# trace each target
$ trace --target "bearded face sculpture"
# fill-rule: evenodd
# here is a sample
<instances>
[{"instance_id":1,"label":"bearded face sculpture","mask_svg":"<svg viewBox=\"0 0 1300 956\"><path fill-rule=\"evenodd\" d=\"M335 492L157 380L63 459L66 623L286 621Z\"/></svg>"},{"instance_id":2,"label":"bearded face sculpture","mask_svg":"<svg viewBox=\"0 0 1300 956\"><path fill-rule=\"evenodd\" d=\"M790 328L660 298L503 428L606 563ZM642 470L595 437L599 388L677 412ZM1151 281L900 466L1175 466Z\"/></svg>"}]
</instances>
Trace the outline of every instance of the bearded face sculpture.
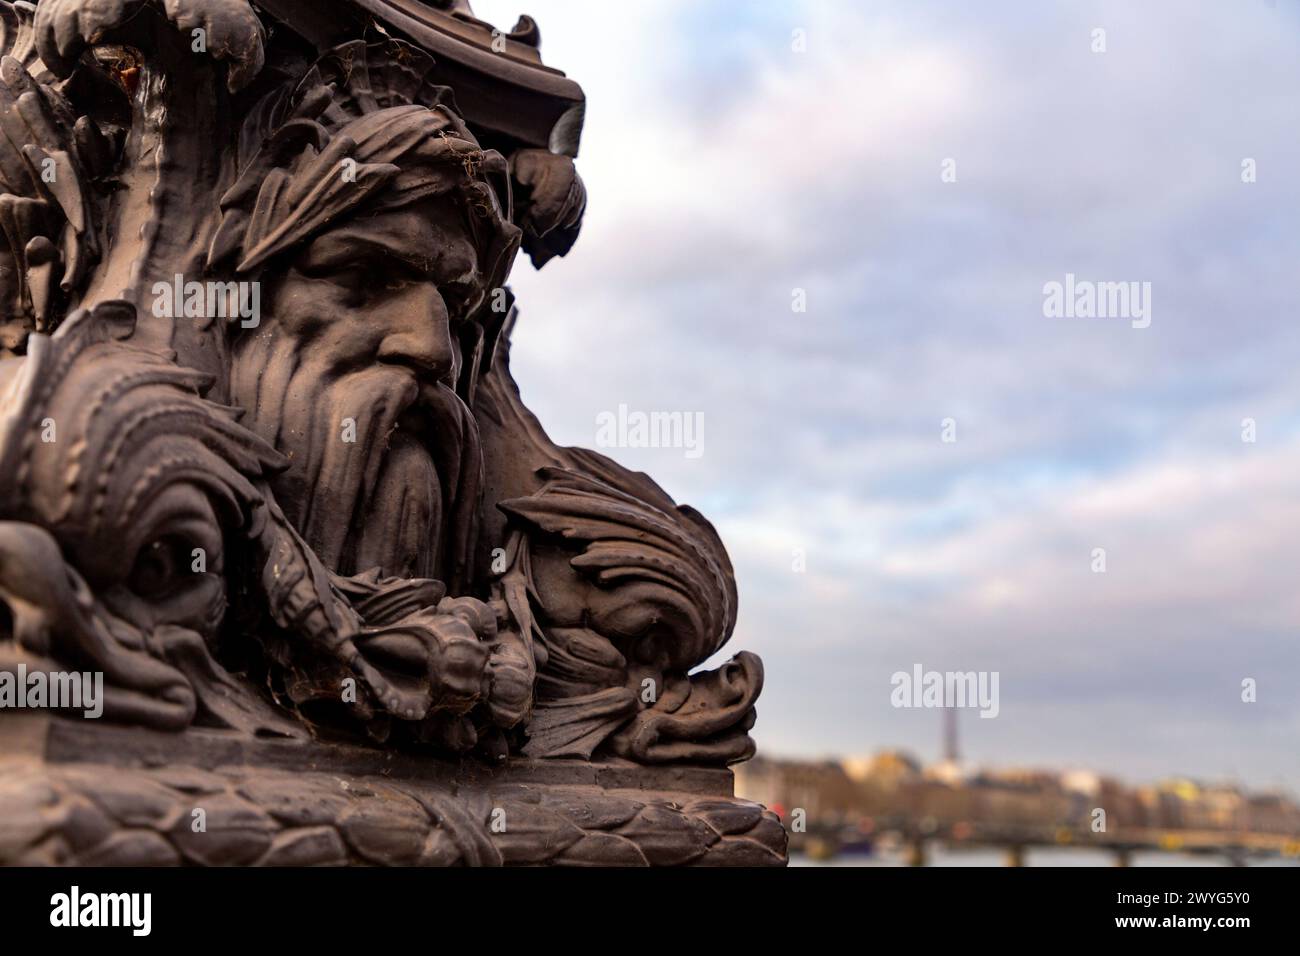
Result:
<instances>
[{"instance_id":1,"label":"bearded face sculpture","mask_svg":"<svg viewBox=\"0 0 1300 956\"><path fill-rule=\"evenodd\" d=\"M461 474L464 453L478 451L471 416L454 389L462 359L458 333L467 318L450 314L447 302L465 275L474 275L475 249L459 236L438 259L408 262L409 248L437 248L446 232L460 227L435 201L430 201L353 220L310 241L270 286L267 318L257 329L241 336L232 349L231 398L238 406L256 410L245 423L289 457L289 468L274 484L278 501L323 562L342 575L377 567L383 576L445 578L454 521L480 483L477 473ZM328 498L314 494L322 486L334 490Z\"/></svg>"},{"instance_id":2,"label":"bearded face sculpture","mask_svg":"<svg viewBox=\"0 0 1300 956\"><path fill-rule=\"evenodd\" d=\"M762 665L747 653L711 673L690 673L729 639L737 617L732 567L712 526L650 481L595 453L555 446L520 400L508 369L509 333L518 315L504 281L521 245L539 265L573 245L586 197L572 161L581 102L564 105L539 142L529 124L571 93L553 77L524 73L528 108L513 115L475 85L447 86L456 74L414 43L377 35L329 46L325 30L271 31L243 0L5 6L0 162L0 220L12 251L0 266L6 308L0 404L0 589L11 626L0 638L0 663L102 668L111 689L107 719L177 731L200 725L248 735L336 736L417 751L723 764L748 757ZM174 276L210 283L256 283L261 312L250 324L152 312L147 289ZM213 103L216 148L198 142L188 110ZM176 29L207 23L209 52L196 62ZM42 183L45 158L64 176Z\"/></svg>"},{"instance_id":3,"label":"bearded face sculpture","mask_svg":"<svg viewBox=\"0 0 1300 956\"><path fill-rule=\"evenodd\" d=\"M481 479L476 423L466 403L486 330L473 318L492 290L500 287L521 232L506 220L491 178L507 183L506 163L498 153L483 150L459 118L444 103L450 92L424 79L433 61L396 43L371 47L357 41L323 58L294 89L272 91L245 124L245 141L257 144L238 183L222 198L222 223L214 239L208 266L232 262L238 275L255 274L267 289L267 320L231 346L230 387L232 401L253 411L247 423L287 455L291 466L274 488L288 515L330 570L349 575L376 567L384 576L440 578L463 585Z\"/></svg>"}]
</instances>

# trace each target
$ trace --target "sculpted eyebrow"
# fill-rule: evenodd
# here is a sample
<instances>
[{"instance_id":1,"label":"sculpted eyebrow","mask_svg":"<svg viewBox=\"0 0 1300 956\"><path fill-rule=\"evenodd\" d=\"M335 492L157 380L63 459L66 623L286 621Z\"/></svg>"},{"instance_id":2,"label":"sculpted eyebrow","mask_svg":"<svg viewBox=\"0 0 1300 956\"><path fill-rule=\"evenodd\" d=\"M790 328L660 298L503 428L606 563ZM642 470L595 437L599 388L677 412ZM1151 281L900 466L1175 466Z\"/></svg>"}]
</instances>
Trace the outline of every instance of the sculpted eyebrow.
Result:
<instances>
[{"instance_id":1,"label":"sculpted eyebrow","mask_svg":"<svg viewBox=\"0 0 1300 956\"><path fill-rule=\"evenodd\" d=\"M401 268L423 277L434 274L434 261L431 257L420 261L411 257L409 242L399 242L384 235L376 235L363 232L348 232L344 234L328 234L317 239L308 254L309 265L318 268L339 265L355 264L359 259L382 260L391 268Z\"/></svg>"}]
</instances>

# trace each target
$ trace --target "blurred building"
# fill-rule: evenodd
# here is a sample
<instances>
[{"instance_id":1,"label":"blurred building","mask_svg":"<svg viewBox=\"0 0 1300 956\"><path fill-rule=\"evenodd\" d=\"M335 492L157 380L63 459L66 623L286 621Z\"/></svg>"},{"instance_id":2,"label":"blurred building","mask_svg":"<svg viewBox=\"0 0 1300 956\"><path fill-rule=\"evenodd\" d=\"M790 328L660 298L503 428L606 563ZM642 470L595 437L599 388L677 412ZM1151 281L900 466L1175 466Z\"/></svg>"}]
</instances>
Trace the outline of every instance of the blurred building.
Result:
<instances>
[{"instance_id":1,"label":"blurred building","mask_svg":"<svg viewBox=\"0 0 1300 956\"><path fill-rule=\"evenodd\" d=\"M1233 783L1206 784L1187 778L1170 778L1152 786L1130 787L1115 779L1087 770L1050 771L1032 768L972 768L949 758L928 767L903 750L884 750L872 756L813 761L758 758L735 767L737 795L766 804L787 819L794 809L803 808L808 826L852 826L867 831L878 821L925 821L932 825L971 825L1091 828L1098 809L1104 809L1107 833L1122 828L1162 830L1228 830L1300 835L1300 806L1277 793L1251 794Z\"/></svg>"}]
</instances>

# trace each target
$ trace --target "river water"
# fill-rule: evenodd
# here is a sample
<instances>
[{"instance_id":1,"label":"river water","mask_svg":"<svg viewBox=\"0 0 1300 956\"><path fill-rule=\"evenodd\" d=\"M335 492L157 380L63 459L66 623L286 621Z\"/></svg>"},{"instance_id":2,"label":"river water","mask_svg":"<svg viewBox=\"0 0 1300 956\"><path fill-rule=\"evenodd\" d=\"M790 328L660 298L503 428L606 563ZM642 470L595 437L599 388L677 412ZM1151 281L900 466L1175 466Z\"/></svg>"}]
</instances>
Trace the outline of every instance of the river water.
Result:
<instances>
[{"instance_id":1,"label":"river water","mask_svg":"<svg viewBox=\"0 0 1300 956\"><path fill-rule=\"evenodd\" d=\"M1026 851L1025 866L1108 867L1116 864L1112 853L1084 848L1045 848ZM935 844L926 846L927 865L942 867L974 867L1005 866L1007 856L1001 851L990 849L951 849ZM828 866L847 867L870 866L907 866L906 856L902 853L884 849L869 855L842 855L828 861L813 860L802 854L792 854L790 866ZM1222 857L1152 851L1132 853L1129 866L1139 867L1228 866L1228 861ZM1249 860L1250 866L1300 866L1300 860L1287 860L1276 857Z\"/></svg>"}]
</instances>

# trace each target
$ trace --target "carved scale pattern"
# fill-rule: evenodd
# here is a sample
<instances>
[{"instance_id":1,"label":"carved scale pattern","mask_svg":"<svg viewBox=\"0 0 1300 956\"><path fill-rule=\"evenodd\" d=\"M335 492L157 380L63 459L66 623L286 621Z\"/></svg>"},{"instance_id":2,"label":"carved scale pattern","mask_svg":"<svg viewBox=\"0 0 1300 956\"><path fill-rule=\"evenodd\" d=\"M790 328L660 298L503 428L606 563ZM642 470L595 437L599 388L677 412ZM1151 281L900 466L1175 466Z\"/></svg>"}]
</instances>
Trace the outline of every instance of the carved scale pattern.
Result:
<instances>
[{"instance_id":1,"label":"carved scale pattern","mask_svg":"<svg viewBox=\"0 0 1300 956\"><path fill-rule=\"evenodd\" d=\"M14 760L0 772L0 865L290 865L369 865L392 866L515 865L677 866L681 865L784 866L787 837L777 817L757 804L728 797L696 797L629 790L511 784L457 792L390 779L269 770L174 767L105 774L102 767L80 764L53 766ZM194 833L195 809L204 811L206 831Z\"/></svg>"}]
</instances>

